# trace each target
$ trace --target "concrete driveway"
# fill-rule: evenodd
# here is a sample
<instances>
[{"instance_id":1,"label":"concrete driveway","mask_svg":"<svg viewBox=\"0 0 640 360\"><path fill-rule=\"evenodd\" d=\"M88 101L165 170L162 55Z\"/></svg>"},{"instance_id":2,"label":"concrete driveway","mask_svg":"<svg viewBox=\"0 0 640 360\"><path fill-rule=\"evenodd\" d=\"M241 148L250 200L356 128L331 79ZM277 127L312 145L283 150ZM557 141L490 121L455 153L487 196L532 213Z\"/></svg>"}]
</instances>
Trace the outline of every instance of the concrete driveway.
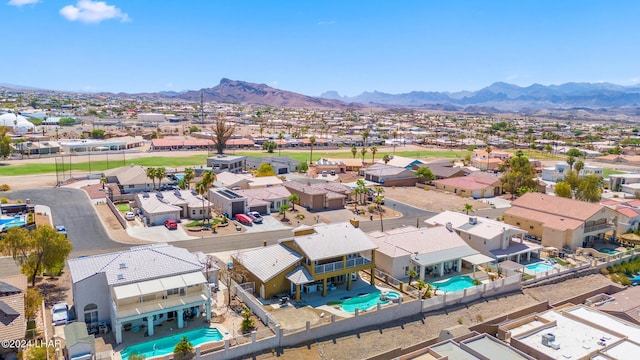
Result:
<instances>
[{"instance_id":1,"label":"concrete driveway","mask_svg":"<svg viewBox=\"0 0 640 360\"><path fill-rule=\"evenodd\" d=\"M254 224L250 226L241 225L246 229L246 233L251 233L280 230L291 229L293 228L284 224L280 220L282 216L277 214L273 215L269 214L270 215L262 215L263 219L262 224Z\"/></svg>"},{"instance_id":2,"label":"concrete driveway","mask_svg":"<svg viewBox=\"0 0 640 360\"><path fill-rule=\"evenodd\" d=\"M127 226L127 233L131 236L143 240L154 242L172 242L186 240L197 239L200 237L189 235L181 225L175 230L168 230L165 226L161 225L146 227L141 224L137 218L135 221L130 221L129 224L133 226Z\"/></svg>"}]
</instances>

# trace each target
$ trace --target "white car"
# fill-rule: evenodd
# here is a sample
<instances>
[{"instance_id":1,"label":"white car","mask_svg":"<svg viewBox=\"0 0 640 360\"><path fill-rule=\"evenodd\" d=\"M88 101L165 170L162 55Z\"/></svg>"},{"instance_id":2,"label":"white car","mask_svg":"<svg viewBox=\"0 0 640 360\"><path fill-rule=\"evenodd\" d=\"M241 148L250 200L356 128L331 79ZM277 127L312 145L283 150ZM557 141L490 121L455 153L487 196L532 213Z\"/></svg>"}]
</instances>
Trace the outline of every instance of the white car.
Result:
<instances>
[{"instance_id":1,"label":"white car","mask_svg":"<svg viewBox=\"0 0 640 360\"><path fill-rule=\"evenodd\" d=\"M251 211L253 212L248 212L247 215L251 218L254 223L259 224L263 222L263 219L259 212L255 211Z\"/></svg>"},{"instance_id":2,"label":"white car","mask_svg":"<svg viewBox=\"0 0 640 360\"><path fill-rule=\"evenodd\" d=\"M52 308L52 323L55 325L63 325L68 323L69 319L69 307L67 303L56 303Z\"/></svg>"},{"instance_id":3,"label":"white car","mask_svg":"<svg viewBox=\"0 0 640 360\"><path fill-rule=\"evenodd\" d=\"M126 212L124 218L125 216L125 219L130 221L135 220L135 214L132 212Z\"/></svg>"}]
</instances>

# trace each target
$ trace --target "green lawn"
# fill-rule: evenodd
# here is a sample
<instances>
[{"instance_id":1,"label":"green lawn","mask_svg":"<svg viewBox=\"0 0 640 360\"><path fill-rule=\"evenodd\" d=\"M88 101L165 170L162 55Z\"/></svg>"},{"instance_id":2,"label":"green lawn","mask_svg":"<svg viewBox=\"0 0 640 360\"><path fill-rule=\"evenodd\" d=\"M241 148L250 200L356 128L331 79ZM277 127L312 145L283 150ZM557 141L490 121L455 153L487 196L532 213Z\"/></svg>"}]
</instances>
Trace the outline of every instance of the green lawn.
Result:
<instances>
[{"instance_id":1,"label":"green lawn","mask_svg":"<svg viewBox=\"0 0 640 360\"><path fill-rule=\"evenodd\" d=\"M117 204L116 207L120 212L126 212L130 211L130 207L129 204Z\"/></svg>"},{"instance_id":2,"label":"green lawn","mask_svg":"<svg viewBox=\"0 0 640 360\"><path fill-rule=\"evenodd\" d=\"M608 168L604 168L603 171L603 177L606 178L613 174L622 174L626 172L622 171Z\"/></svg>"}]
</instances>

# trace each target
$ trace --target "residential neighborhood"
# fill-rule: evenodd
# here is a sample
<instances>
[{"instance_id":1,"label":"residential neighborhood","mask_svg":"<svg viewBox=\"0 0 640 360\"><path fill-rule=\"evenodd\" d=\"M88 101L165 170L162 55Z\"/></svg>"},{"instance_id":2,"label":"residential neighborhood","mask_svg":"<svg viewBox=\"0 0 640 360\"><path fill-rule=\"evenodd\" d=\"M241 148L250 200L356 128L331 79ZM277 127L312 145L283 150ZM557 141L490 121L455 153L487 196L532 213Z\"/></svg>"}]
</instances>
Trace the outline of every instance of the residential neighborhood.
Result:
<instances>
[{"instance_id":1,"label":"residential neighborhood","mask_svg":"<svg viewBox=\"0 0 640 360\"><path fill-rule=\"evenodd\" d=\"M491 350L509 354L509 359L562 358L565 349L578 358L620 358L636 345L633 333L640 331L629 312L594 304L608 304L640 283L640 268L630 268L640 253L638 190L634 126L624 123L601 124L529 118L492 119L466 114L393 114L381 112L263 108L213 103L203 104L209 122L201 124L184 103L133 104L114 97L55 112L73 119L73 126L35 125L34 131L14 125L7 167L35 164L53 164L49 175L0 176L7 189L3 191L0 290L0 332L7 340L56 340L51 357L74 359L133 359L137 353L149 358L171 356L182 335L189 338L196 358L292 357L308 343L329 337L348 342L351 334L372 328L402 333L398 320L416 327L414 344L368 352L357 358L437 358L464 356L493 359ZM38 230L70 246L61 263L33 271L35 248L25 252L16 244ZM496 301L489 315L438 320L447 325L437 329L426 324L444 313L465 311ZM542 305L518 296L564 283L563 297ZM567 338L576 327L588 334L581 340L588 349ZM575 132L598 133L598 141L579 140ZM105 110L105 116L97 119L84 115L92 108ZM0 349L2 358L14 358L19 348ZM39 109L22 106L27 123ZM505 122L515 130L484 131ZM215 127L232 130L225 141ZM600 335L597 320L612 326ZM519 298L523 309L504 305ZM105 138L94 138L97 123ZM131 111L113 111L118 103ZM631 309L640 304L626 297ZM5 102L15 94L4 92Z\"/></svg>"}]
</instances>

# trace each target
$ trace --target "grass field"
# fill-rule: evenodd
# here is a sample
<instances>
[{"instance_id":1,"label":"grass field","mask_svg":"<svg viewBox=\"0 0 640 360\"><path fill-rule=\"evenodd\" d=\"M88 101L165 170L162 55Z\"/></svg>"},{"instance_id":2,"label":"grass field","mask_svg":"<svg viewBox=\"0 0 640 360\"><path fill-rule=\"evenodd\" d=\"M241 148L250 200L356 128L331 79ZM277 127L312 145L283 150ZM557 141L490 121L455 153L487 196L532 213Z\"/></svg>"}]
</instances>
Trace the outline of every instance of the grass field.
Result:
<instances>
[{"instance_id":1,"label":"grass field","mask_svg":"<svg viewBox=\"0 0 640 360\"><path fill-rule=\"evenodd\" d=\"M606 178L613 174L621 174L626 173L623 171L606 168L604 168L603 171L603 177Z\"/></svg>"},{"instance_id":2,"label":"grass field","mask_svg":"<svg viewBox=\"0 0 640 360\"><path fill-rule=\"evenodd\" d=\"M129 204L117 204L116 207L120 212L126 212L130 211L130 207Z\"/></svg>"}]
</instances>

